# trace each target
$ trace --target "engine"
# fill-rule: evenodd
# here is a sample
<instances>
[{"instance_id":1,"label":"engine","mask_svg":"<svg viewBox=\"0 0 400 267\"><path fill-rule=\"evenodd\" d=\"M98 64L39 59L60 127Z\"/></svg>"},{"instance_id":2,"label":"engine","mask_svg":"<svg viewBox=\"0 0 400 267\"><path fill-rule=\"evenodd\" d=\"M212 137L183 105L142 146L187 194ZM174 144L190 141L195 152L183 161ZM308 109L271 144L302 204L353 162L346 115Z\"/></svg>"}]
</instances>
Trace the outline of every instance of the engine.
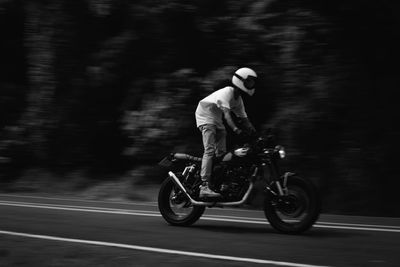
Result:
<instances>
[{"instance_id":1,"label":"engine","mask_svg":"<svg viewBox=\"0 0 400 267\"><path fill-rule=\"evenodd\" d=\"M227 198L232 199L236 199L238 200L242 198L244 193L247 189L247 186L249 182L248 178L250 177L250 168L242 166L227 166L221 165L223 166L216 166L213 172L215 179L214 183L215 187L221 194Z\"/></svg>"}]
</instances>

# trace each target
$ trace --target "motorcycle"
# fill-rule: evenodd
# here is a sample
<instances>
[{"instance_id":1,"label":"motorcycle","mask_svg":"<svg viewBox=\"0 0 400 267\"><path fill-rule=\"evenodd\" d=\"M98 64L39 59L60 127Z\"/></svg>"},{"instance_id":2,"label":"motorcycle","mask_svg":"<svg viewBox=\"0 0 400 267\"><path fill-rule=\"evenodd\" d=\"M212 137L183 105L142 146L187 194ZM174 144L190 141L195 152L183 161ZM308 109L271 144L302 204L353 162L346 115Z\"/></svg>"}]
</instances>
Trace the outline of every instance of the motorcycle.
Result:
<instances>
[{"instance_id":1,"label":"motorcycle","mask_svg":"<svg viewBox=\"0 0 400 267\"><path fill-rule=\"evenodd\" d=\"M321 210L321 201L315 185L310 181L291 172L282 172L279 162L287 156L284 147L279 145L273 145L273 135L267 137L259 136L250 140L239 147L227 153L223 157L215 159L213 163L213 172L210 187L222 196L217 198L199 198L200 186L202 182L200 176L201 158L182 153L172 153L160 161L158 164L169 169L168 176L161 185L158 197L158 205L161 215L169 224L177 226L189 226L199 220L206 208L233 206L240 206L246 203L253 190L255 183L259 181L263 184L265 196L263 206L264 213L271 226L281 233L292 234L301 233L311 228L318 218Z\"/></svg>"}]
</instances>

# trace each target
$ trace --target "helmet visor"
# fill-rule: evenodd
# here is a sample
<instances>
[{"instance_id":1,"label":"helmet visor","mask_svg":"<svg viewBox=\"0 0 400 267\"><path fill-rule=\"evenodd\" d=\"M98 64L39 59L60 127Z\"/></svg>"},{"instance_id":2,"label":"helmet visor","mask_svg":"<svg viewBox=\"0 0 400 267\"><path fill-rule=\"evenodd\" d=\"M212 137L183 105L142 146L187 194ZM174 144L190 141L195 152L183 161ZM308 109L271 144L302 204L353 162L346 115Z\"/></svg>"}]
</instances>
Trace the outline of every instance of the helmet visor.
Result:
<instances>
[{"instance_id":1,"label":"helmet visor","mask_svg":"<svg viewBox=\"0 0 400 267\"><path fill-rule=\"evenodd\" d=\"M256 77L252 76L248 76L245 80L244 82L244 86L248 89L250 90L255 88L257 78L256 80Z\"/></svg>"}]
</instances>

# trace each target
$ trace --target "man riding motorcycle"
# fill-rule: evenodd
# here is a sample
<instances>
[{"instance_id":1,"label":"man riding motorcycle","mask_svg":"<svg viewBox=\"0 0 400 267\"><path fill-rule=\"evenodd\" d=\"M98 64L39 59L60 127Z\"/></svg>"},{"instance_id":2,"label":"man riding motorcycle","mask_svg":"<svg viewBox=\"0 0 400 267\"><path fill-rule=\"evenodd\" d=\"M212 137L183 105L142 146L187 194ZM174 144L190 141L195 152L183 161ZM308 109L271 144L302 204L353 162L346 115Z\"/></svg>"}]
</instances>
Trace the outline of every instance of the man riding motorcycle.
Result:
<instances>
[{"instance_id":1,"label":"man riding motorcycle","mask_svg":"<svg viewBox=\"0 0 400 267\"><path fill-rule=\"evenodd\" d=\"M231 115L232 112L243 121L243 126L254 133L255 131L254 127L249 120L246 113L241 95L245 93L251 96L254 94L257 75L252 69L244 67L237 70L232 77L232 86L227 86L214 92L200 101L195 112L196 124L202 135L204 149L204 153L202 158L201 171L200 173L202 181L200 188L200 198L205 197L220 197L220 194L210 189L209 184L212 172L212 165L214 157L220 157L226 153L226 130L221 117L224 117L227 123L234 133L240 135L243 131L237 127Z\"/></svg>"}]
</instances>

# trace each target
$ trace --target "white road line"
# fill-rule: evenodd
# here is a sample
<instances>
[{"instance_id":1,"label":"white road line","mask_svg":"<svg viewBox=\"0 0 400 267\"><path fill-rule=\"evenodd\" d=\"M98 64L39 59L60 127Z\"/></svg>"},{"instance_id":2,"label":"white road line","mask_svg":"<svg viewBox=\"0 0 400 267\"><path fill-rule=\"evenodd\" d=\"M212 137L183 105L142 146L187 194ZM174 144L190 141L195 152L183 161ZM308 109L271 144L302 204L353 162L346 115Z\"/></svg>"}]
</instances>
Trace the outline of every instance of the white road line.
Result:
<instances>
[{"instance_id":1,"label":"white road line","mask_svg":"<svg viewBox=\"0 0 400 267\"><path fill-rule=\"evenodd\" d=\"M349 226L353 226L358 227L356 226L365 227L372 227L372 228L376 227L391 228L396 229L400 229L400 226L393 226L385 225L367 224L361 224L345 223L341 223L327 222L319 221L318 224L325 225L332 225Z\"/></svg>"},{"instance_id":2,"label":"white road line","mask_svg":"<svg viewBox=\"0 0 400 267\"><path fill-rule=\"evenodd\" d=\"M354 227L342 225L322 225L318 223L317 223L313 225L313 227L320 228L341 229L351 230L372 231L387 232L400 233L400 229L389 229L381 228L361 227ZM200 218L203 219L213 221L221 221L232 222L241 223L260 224L268 224L270 223L259 221L241 220L235 219L217 218L209 217Z\"/></svg>"},{"instance_id":3,"label":"white road line","mask_svg":"<svg viewBox=\"0 0 400 267\"><path fill-rule=\"evenodd\" d=\"M103 211L122 212L129 212L144 213L159 214L159 212L157 211L140 210L130 209L126 209L106 208L103 207L85 206L67 205L57 204L37 203L25 202L5 201L0 200L0 204L4 203L5 204L25 205L31 207L39 206L48 207L55 207L66 208L77 209L82 210L80 209L89 210L99 210Z\"/></svg>"},{"instance_id":4,"label":"white road line","mask_svg":"<svg viewBox=\"0 0 400 267\"><path fill-rule=\"evenodd\" d=\"M47 197L22 195L4 194L0 194L0 197L6 197L27 198L37 199L56 200L65 201L86 202L99 203L116 204L133 205L146 206L150 206L154 207L159 206L154 202L138 202L118 201L109 201L91 200L75 198L65 198Z\"/></svg>"},{"instance_id":5,"label":"white road line","mask_svg":"<svg viewBox=\"0 0 400 267\"><path fill-rule=\"evenodd\" d=\"M343 223L338 223L330 222L318 221L319 226L320 225L336 225L341 226L360 227L380 228L384 228L399 229L400 231L400 226L379 225L373 224L363 224ZM265 222L266 218L247 217L239 216L235 216L215 215L211 214L209 215L205 215L207 216L221 218L235 219L242 220L247 220Z\"/></svg>"},{"instance_id":6,"label":"white road line","mask_svg":"<svg viewBox=\"0 0 400 267\"><path fill-rule=\"evenodd\" d=\"M359 227L340 226L338 225L333 226L316 224L314 227L321 228L341 229L352 230L372 231L386 232L399 233L400 233L400 229L391 229L377 228Z\"/></svg>"},{"instance_id":7,"label":"white road line","mask_svg":"<svg viewBox=\"0 0 400 267\"><path fill-rule=\"evenodd\" d=\"M21 207L36 208L59 210L76 211L89 212L126 215L146 216L155 217L160 217L161 215L157 212L152 211L130 210L114 209L94 207L76 206L68 206L48 204L42 204L22 202L14 202L0 201L0 205ZM329 223L322 223L317 222L313 227L319 228L342 229L351 230L372 231L387 232L400 233L400 229L394 229L390 226L377 225L376 227L366 227L366 225L358 224L354 224L353 226L349 226L352 224L342 224L332 223L332 225ZM200 218L203 220L213 221L232 222L237 223L260 224L270 224L264 220L261 220L258 218L238 217L232 216L233 217L214 215L206 215Z\"/></svg>"},{"instance_id":8,"label":"white road line","mask_svg":"<svg viewBox=\"0 0 400 267\"><path fill-rule=\"evenodd\" d=\"M117 201L108 201L92 200L73 198L66 198L46 197L36 196L24 195L4 194L0 194L0 197L7 197L26 198L39 199L56 200L65 201L86 202L98 203L115 204L134 205L143 206L158 207L158 206L157 202L139 202ZM253 212L254 210L245 209L237 208L224 208L214 207L214 209L221 209L229 211L230 211Z\"/></svg>"},{"instance_id":9,"label":"white road line","mask_svg":"<svg viewBox=\"0 0 400 267\"><path fill-rule=\"evenodd\" d=\"M318 225L329 226L333 226L358 227L377 228L400 229L400 226L379 225L373 224L360 224L344 223L340 223L328 222L318 221L317 223ZM219 215L209 214L211 215L206 215L202 216L217 218L221 218L221 221L224 221L224 218L232 220L232 219L238 221L236 222L246 221L244 222L252 221L252 223L261 223L261 224L266 222L266 218L247 217L239 216L233 216Z\"/></svg>"},{"instance_id":10,"label":"white road line","mask_svg":"<svg viewBox=\"0 0 400 267\"><path fill-rule=\"evenodd\" d=\"M324 267L326 266L316 265L304 264L289 262L259 259L251 258L247 258L213 254L194 252L160 248L116 243L89 240L66 238L54 236L40 235L7 231L0 230L0 234L40 239L56 241L68 242L84 244L102 246L112 247L135 250L150 252L179 255L183 256L196 257L229 261L252 263L261 264L267 264L279 266L302 267Z\"/></svg>"},{"instance_id":11,"label":"white road line","mask_svg":"<svg viewBox=\"0 0 400 267\"><path fill-rule=\"evenodd\" d=\"M43 205L23 204L0 202L0 205L10 206L23 207L35 208L50 209L58 210L77 211L89 212L102 213L112 214L129 215L138 215L143 216L160 217L161 215L154 213L147 213L146 211L140 212L134 212L127 210L98 209L90 209L82 207L78 208L71 207L55 206Z\"/></svg>"},{"instance_id":12,"label":"white road line","mask_svg":"<svg viewBox=\"0 0 400 267\"><path fill-rule=\"evenodd\" d=\"M235 216L223 215L209 214L207 214L202 216L206 216L222 218L235 219L240 219L260 221L265 221L266 219L265 217L261 218L251 217Z\"/></svg>"}]
</instances>

